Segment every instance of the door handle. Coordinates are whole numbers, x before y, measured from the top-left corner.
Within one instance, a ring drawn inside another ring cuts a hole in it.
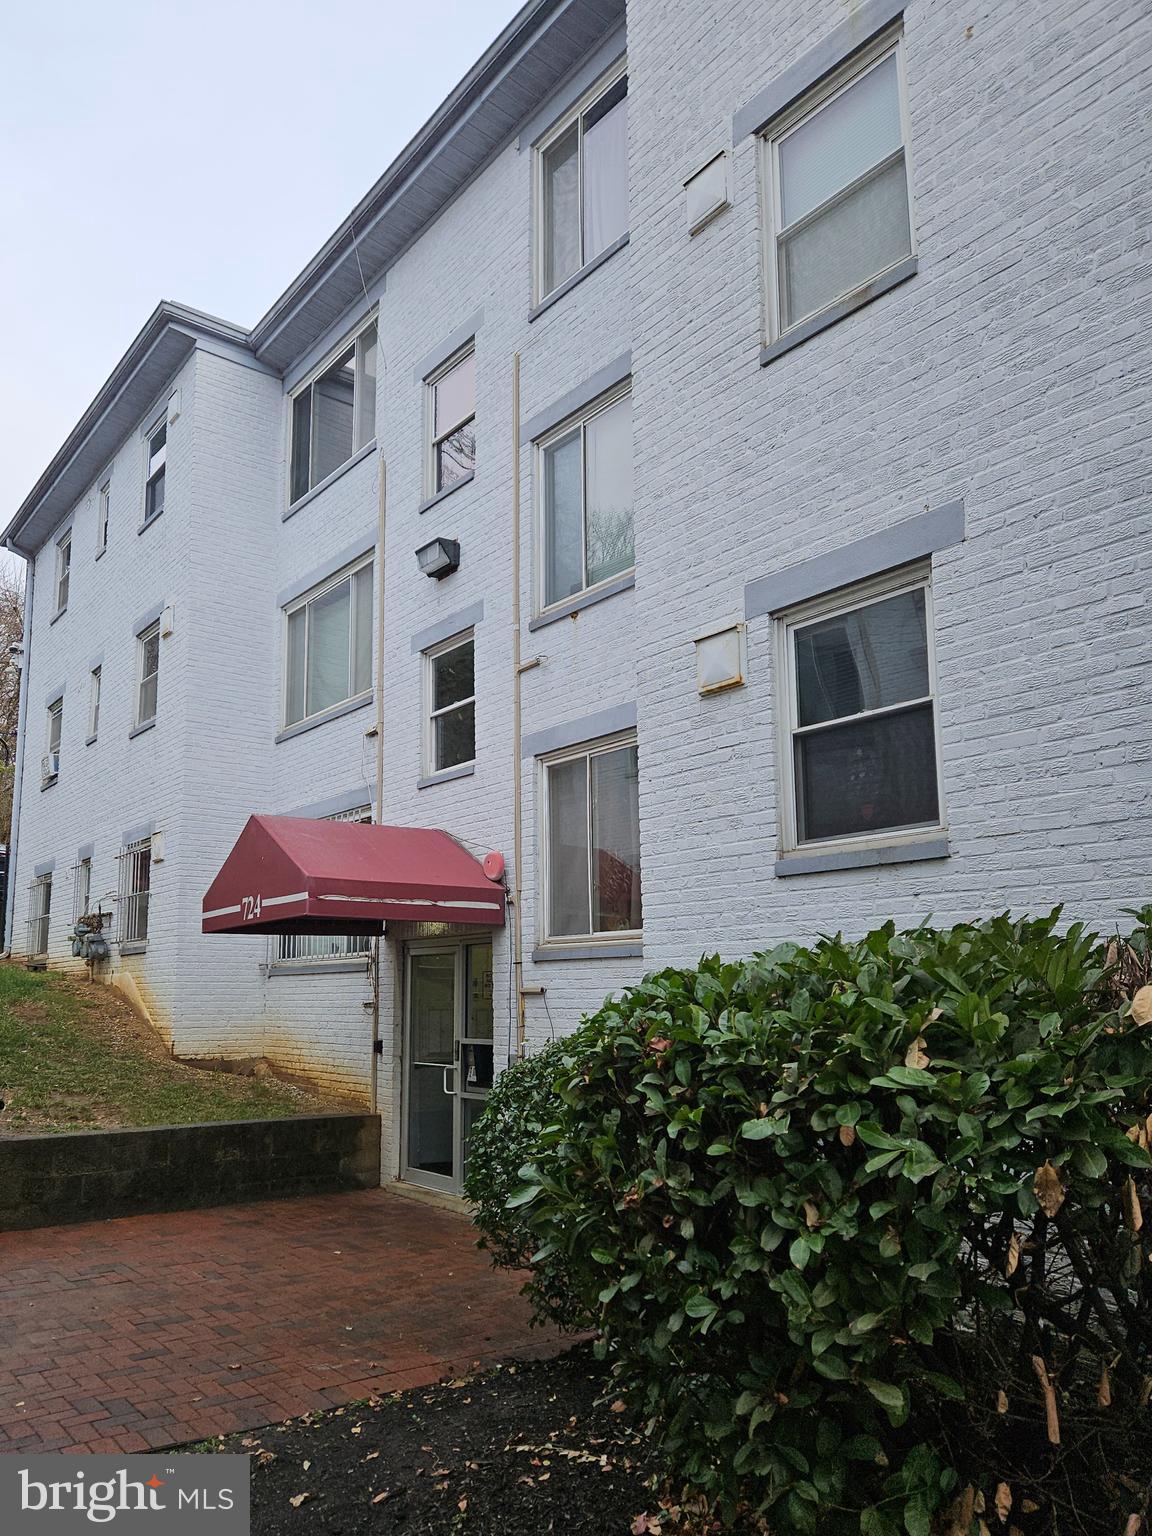
[[[451,1096],[455,1091],[454,1085],[449,1088],[448,1079],[448,1075],[455,1072],[455,1067],[450,1064],[443,1067],[443,1080],[442,1085],[444,1094]]]

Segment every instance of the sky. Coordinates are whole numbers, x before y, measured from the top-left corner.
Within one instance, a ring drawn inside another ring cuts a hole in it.
[[[158,302],[172,298],[247,327],[261,316],[519,8],[522,0],[328,0],[327,4],[297,0],[59,0],[53,5],[10,2],[0,7],[0,524],[5,525]]]

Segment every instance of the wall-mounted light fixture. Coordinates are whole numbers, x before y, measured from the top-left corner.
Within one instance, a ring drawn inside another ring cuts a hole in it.
[[[746,678],[745,624],[738,623],[698,637],[695,641],[697,665],[697,687],[701,696],[744,685]]]
[[[460,553],[459,542],[451,539],[437,538],[416,550],[416,554],[420,570],[427,576],[440,579],[455,571],[459,567]]]

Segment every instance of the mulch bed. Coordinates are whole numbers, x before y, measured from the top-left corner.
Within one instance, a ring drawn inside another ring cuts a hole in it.
[[[604,1395],[608,1385],[588,1346],[582,1344],[556,1359],[505,1366],[489,1374],[407,1392],[212,1442],[209,1449],[252,1455],[252,1536],[335,1536],[365,1532],[470,1536],[536,1536],[551,1532],[626,1536],[641,1515],[657,1508],[649,1481],[655,1469],[644,1440]]]

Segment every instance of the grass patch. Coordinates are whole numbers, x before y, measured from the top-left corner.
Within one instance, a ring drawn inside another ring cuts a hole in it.
[[[199,1070],[174,1061],[152,1031],[112,989],[9,963],[0,965],[0,1132],[6,1134],[273,1118],[325,1109],[319,1097],[292,1085]]]

